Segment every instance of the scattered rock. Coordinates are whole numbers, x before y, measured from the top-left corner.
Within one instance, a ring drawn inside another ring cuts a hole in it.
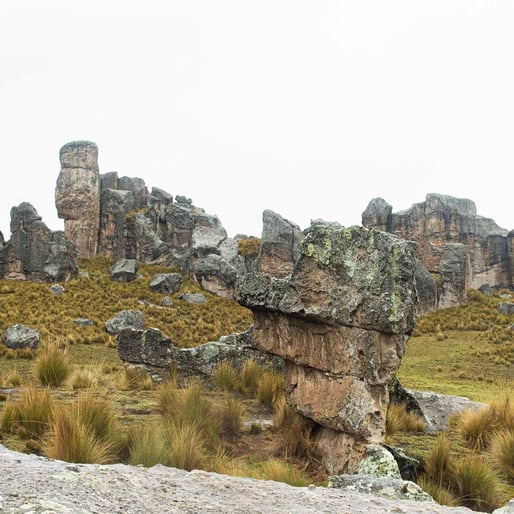
[[[124,310],[119,312],[112,318],[106,322],[105,326],[107,333],[114,335],[119,334],[123,330],[128,328],[136,330],[143,330],[145,325],[145,320],[143,312],[139,310]]]
[[[182,275],[178,273],[162,273],[154,276],[150,282],[149,286],[152,291],[164,294],[173,294],[179,291],[180,287],[182,283],[183,279]]]
[[[503,302],[497,305],[497,309],[500,314],[506,315],[510,315],[514,314],[514,303],[507,302]]]
[[[135,280],[137,277],[137,271],[139,267],[139,262],[134,259],[119,259],[114,265],[109,268],[110,276],[113,281],[122,282],[129,282]]]
[[[94,326],[95,324],[93,320],[86,318],[77,318],[73,320],[73,322],[74,324],[80,326]]]
[[[65,288],[59,284],[53,284],[50,288],[51,291],[54,295],[59,297],[60,296],[65,292]]]
[[[358,465],[357,472],[359,474],[363,474],[378,477],[401,478],[400,470],[396,461],[392,454],[387,449],[380,445],[376,445],[372,444],[367,446],[365,455]]]
[[[361,474],[329,476],[329,488],[335,488],[342,489],[348,492],[355,492],[398,500],[403,499],[418,502],[426,502],[435,503],[432,497],[422,490],[418,485],[413,482],[403,480],[399,478],[394,478],[386,477],[382,478]],[[433,512],[432,507],[425,512]]]
[[[35,349],[39,346],[40,338],[39,331],[21,324],[16,324],[8,327],[2,335],[2,342],[8,347],[12,349]]]
[[[178,296],[179,299],[191,304],[200,304],[205,303],[208,301],[207,299],[203,294],[199,293],[184,293]]]
[[[493,511],[492,514],[514,514],[514,499],[511,499],[506,505]]]
[[[384,447],[392,454],[398,466],[402,480],[416,481],[417,479],[424,470],[424,466],[420,459],[409,456],[400,448],[392,447],[388,445],[384,444]]]
[[[166,306],[173,306],[173,302],[171,298],[168,296],[166,296],[162,298],[161,303]]]

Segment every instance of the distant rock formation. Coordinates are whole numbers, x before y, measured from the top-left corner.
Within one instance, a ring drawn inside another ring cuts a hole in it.
[[[65,281],[77,275],[78,270],[77,257],[74,246],[66,239],[63,231],[52,231],[45,225],[35,209],[30,203],[25,202],[11,209],[11,239],[7,242],[3,242],[0,248],[0,277],[11,279],[45,282]]]
[[[501,228],[492,220],[476,214],[476,207],[473,201],[439,194],[427,194],[425,202],[416,204],[404,211],[393,213],[392,208],[386,201],[380,198],[373,199],[362,214],[362,224],[366,227],[390,232],[404,239],[417,241],[418,245],[417,255],[423,270],[419,270],[420,298],[422,311],[426,311],[458,304],[463,300],[468,289],[477,289],[486,284],[492,287],[513,288],[513,245],[514,233]]]
[[[385,413],[388,403],[388,386],[399,366],[407,340],[415,325],[415,257],[416,243],[399,239],[393,235],[360,227],[343,228],[336,223],[314,221],[298,247],[298,258],[293,261],[290,275],[283,277],[283,266],[270,266],[264,269],[277,271],[277,275],[261,271],[246,274],[237,282],[236,299],[254,312],[254,340],[259,348],[286,359],[286,394],[288,402],[300,413],[318,423],[317,443],[327,470],[332,473],[354,472],[369,443],[382,443],[385,430]]]
[[[64,218],[65,226],[65,235],[68,240],[73,242],[78,251],[80,256],[90,258],[96,255],[98,246],[99,217],[100,209],[100,198],[98,158],[98,149],[95,143],[85,141],[79,141],[65,144],[60,151],[61,170],[57,180],[55,195],[55,202],[59,218]]]

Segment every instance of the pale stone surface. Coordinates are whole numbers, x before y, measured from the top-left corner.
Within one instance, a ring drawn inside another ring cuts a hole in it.
[[[194,470],[189,472],[159,465],[150,468],[136,467],[119,464],[102,465],[71,464],[41,457],[13,452],[0,445],[0,511],[10,514],[25,512],[51,513],[60,512],[79,514],[101,514],[117,512],[127,514],[162,514],[189,513],[194,514],[207,512],[219,514],[282,514],[286,513],[305,514],[384,514],[388,513],[405,514],[473,514],[472,510],[462,507],[446,507],[433,503],[409,501],[393,494],[387,496],[355,491],[321,487],[294,487],[277,482],[234,477]]]
[[[98,163],[98,149],[95,143],[84,141],[76,141],[64,145],[60,151],[61,170],[57,180],[55,195],[55,201],[59,218],[65,219],[65,237],[73,243],[82,257],[91,258],[96,255],[98,247],[99,221],[100,215],[100,183]]]

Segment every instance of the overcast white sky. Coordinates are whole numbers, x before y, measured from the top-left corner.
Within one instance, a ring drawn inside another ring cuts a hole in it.
[[[270,208],[305,228],[312,219],[321,218],[348,226],[361,223],[361,213],[373,197],[382,196],[397,211],[423,200],[430,191],[474,200],[479,214],[495,219],[503,228],[514,229],[513,197],[514,135],[514,3],[510,0],[183,0],[0,0],[0,228],[8,238],[10,207],[29,200],[52,229],[63,229],[63,222],[56,217],[53,192],[60,167],[59,148],[67,142],[84,138],[98,143],[100,171],[144,178],[146,184],[190,197],[196,205],[219,217],[230,235],[241,233],[260,235],[262,210]]]

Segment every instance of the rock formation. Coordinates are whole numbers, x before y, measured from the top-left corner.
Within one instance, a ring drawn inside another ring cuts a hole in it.
[[[419,271],[421,280],[420,297],[422,311],[459,304],[464,298],[468,288],[477,289],[486,284],[497,288],[513,286],[513,243],[514,233],[501,228],[492,220],[476,214],[476,206],[472,201],[438,194],[428,194],[425,201],[414,205],[406,211],[393,213],[390,205],[381,198],[376,198],[371,201],[362,215],[362,222],[365,227],[374,228],[395,234],[402,238],[418,242],[417,255],[422,266],[427,271]]]
[[[90,258],[96,255],[98,246],[98,239],[100,204],[100,199],[98,157],[98,149],[96,144],[86,141],[79,141],[65,144],[60,151],[61,170],[57,180],[55,195],[55,201],[59,218],[65,219],[65,235],[68,240],[73,242],[81,256]]]
[[[22,280],[42,281],[65,281],[77,275],[78,268],[76,252],[73,246],[65,237],[63,231],[51,231],[42,221],[36,210],[31,204],[25,202],[11,209],[11,239],[0,247],[0,277]]]
[[[284,277],[279,267],[277,276],[261,271],[246,274],[238,281],[235,298],[243,305],[251,309],[254,315],[254,337],[257,347],[286,359],[286,394],[288,402],[301,414],[315,421],[319,426],[317,441],[326,469],[332,473],[354,471],[368,444],[382,442],[385,428],[385,412],[388,402],[388,385],[399,366],[406,342],[415,325],[415,243],[403,240],[384,232],[357,227],[343,228],[339,224],[314,221],[298,248],[298,256],[289,275]]]

